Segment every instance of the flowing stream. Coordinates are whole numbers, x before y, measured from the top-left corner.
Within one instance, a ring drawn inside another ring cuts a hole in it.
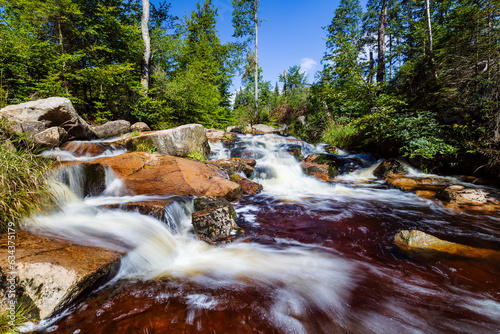
[[[74,305],[57,317],[40,323],[36,333],[401,333],[498,333],[500,329],[500,269],[494,264],[477,260],[440,258],[418,259],[405,255],[393,242],[394,235],[402,229],[418,229],[445,239],[478,247],[500,250],[500,224],[497,216],[465,214],[446,209],[436,202],[420,198],[413,194],[389,188],[371,175],[377,163],[365,155],[341,154],[366,167],[341,176],[332,184],[305,175],[296,159],[286,150],[287,144],[300,145],[304,155],[324,152],[324,146],[314,146],[297,140],[273,135],[257,136],[240,136],[231,150],[217,143],[212,145],[213,159],[228,157],[250,157],[258,162],[252,179],[265,187],[260,195],[245,197],[234,205],[247,236],[246,240],[220,247],[211,246],[196,239],[191,227],[192,199],[177,196],[165,209],[166,223],[138,213],[106,208],[105,204],[118,204],[137,201],[165,199],[157,196],[130,196],[110,169],[106,171],[107,188],[100,196],[83,198],[81,172],[77,167],[67,169],[69,187],[55,185],[59,192],[61,210],[49,216],[34,217],[26,223],[38,233],[57,236],[79,243],[126,251],[118,275],[110,282]],[[72,160],[92,159],[61,152],[48,152]],[[116,150],[103,155],[121,154]]]

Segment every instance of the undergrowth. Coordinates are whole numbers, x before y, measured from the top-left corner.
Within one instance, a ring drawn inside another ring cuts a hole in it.
[[[5,119],[0,119],[0,230],[0,234],[4,233],[7,229],[7,224],[12,221],[17,227],[21,218],[29,215],[36,211],[40,211],[51,197],[47,178],[47,171],[53,166],[53,161],[34,153],[36,147],[30,139],[28,135],[15,133],[10,131],[10,127]]]

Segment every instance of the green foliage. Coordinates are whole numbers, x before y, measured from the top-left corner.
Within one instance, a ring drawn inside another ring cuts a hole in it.
[[[166,58],[158,62],[152,77],[153,87],[150,91],[148,98],[141,102],[141,106],[132,112],[139,119],[143,119],[153,124],[153,128],[164,128],[168,126],[190,123],[199,123],[209,127],[223,127],[229,123],[231,118],[229,104],[231,79],[236,68],[235,57],[238,51],[238,46],[232,43],[224,44],[220,42],[216,28],[217,11],[209,0],[202,5],[198,4],[196,11],[185,17],[182,23],[178,25],[175,37],[166,35],[157,36],[159,51]]]
[[[189,154],[188,155],[189,158],[200,161],[204,161],[206,160],[203,153],[201,151],[197,150],[196,151]]]
[[[0,234],[6,230],[8,222],[12,222],[18,226],[20,219],[27,216],[36,211],[40,211],[51,199],[50,189],[47,178],[47,172],[53,164],[52,161],[33,153],[34,145],[26,136],[19,135],[10,131],[10,127],[4,119],[0,119],[0,161],[2,161],[0,168]]]
[[[355,147],[359,142],[359,138],[363,136],[359,128],[355,125],[350,123],[346,124],[342,124],[334,121],[330,121],[322,135],[321,140],[325,143],[338,147],[344,148]]]

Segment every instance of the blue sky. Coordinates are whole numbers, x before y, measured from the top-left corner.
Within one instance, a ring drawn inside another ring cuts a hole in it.
[[[325,41],[326,35],[322,27],[329,25],[340,0],[323,1],[319,0],[260,0],[260,18],[264,19],[259,30],[259,64],[263,71],[264,80],[270,81],[273,87],[277,81],[280,74],[291,66],[300,65],[302,71],[306,71],[309,84],[314,81],[314,73],[321,69],[320,61],[325,51]],[[222,42],[233,41],[232,35],[233,31],[231,20],[232,9],[230,0],[212,0],[213,5],[217,7],[219,15],[217,26]],[[171,0],[171,14],[181,17],[185,14],[189,14],[196,9],[196,2],[204,3],[204,0],[185,0],[179,1]],[[233,90],[237,89],[241,83],[241,79],[235,78]],[[367,0],[361,0],[361,4],[364,8]],[[157,3],[157,0],[151,0],[152,3]]]

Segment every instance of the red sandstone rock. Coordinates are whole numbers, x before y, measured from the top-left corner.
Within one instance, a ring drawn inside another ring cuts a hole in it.
[[[95,247],[78,245],[70,242],[45,238],[24,232],[18,231],[16,235],[16,259],[15,268],[17,279],[16,285],[19,291],[24,288],[25,298],[29,298],[34,301],[42,319],[54,314],[68,306],[84,290],[111,278],[119,268],[122,253],[115,251]],[[11,269],[8,258],[9,254],[7,238],[0,238],[0,277]]]
[[[134,152],[117,156],[97,159],[92,163],[111,167],[115,173],[123,182],[127,189],[136,194],[196,196],[204,196],[223,197],[230,201],[239,200],[242,195],[241,186],[228,180],[226,174],[217,168],[195,160],[170,156],[140,152]]]

